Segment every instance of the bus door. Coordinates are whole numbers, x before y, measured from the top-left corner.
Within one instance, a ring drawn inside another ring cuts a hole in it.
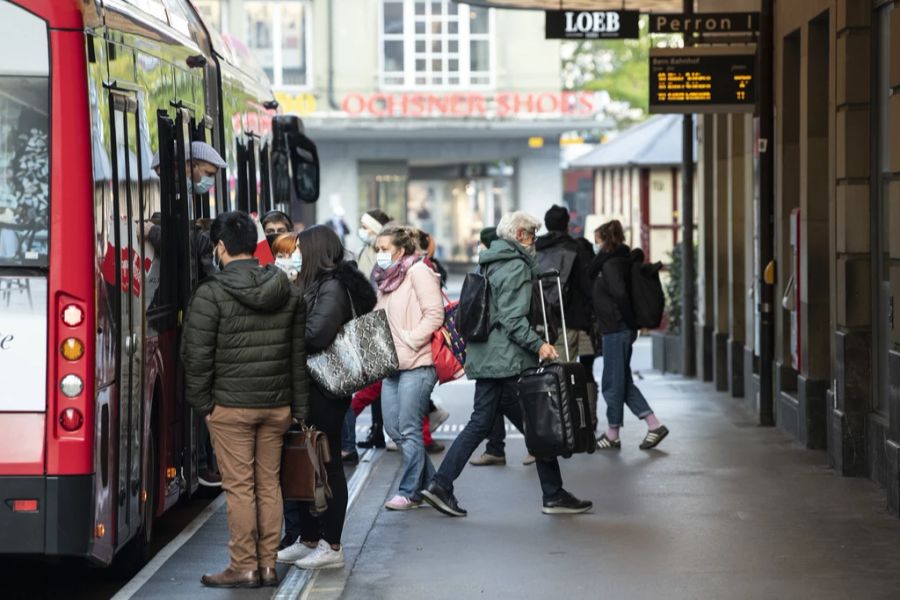
[[[195,129],[193,112],[180,103],[175,103],[176,108],[175,131],[176,181],[177,199],[173,207],[173,216],[175,247],[178,260],[176,269],[178,294],[177,301],[179,318],[177,339],[180,344],[182,324],[191,296],[199,280],[199,262],[197,220],[202,214],[202,209],[196,195],[189,193],[187,185],[187,170],[181,166],[191,161],[191,143]],[[198,443],[199,417],[188,403],[184,401],[181,413],[183,417],[181,430],[183,437],[181,468],[183,481],[189,493],[193,493],[199,487],[198,458]],[[179,369],[179,397],[184,398],[184,373]],[[177,351],[180,356],[180,345]]]
[[[117,433],[117,477],[115,486],[117,522],[117,542],[119,546],[135,534],[141,522],[141,495],[144,369],[144,264],[145,254],[142,239],[138,232],[144,221],[142,161],[139,139],[139,110],[134,93],[115,89],[110,91],[110,140],[112,148],[113,234],[115,249],[119,342],[117,367],[118,397],[113,417]]]

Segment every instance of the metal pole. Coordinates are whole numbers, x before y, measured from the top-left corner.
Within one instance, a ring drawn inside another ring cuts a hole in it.
[[[760,295],[758,311],[760,334],[760,364],[759,421],[761,425],[774,425],[774,382],[773,378],[775,330],[774,321],[774,286],[766,283],[763,275],[765,268],[774,258],[774,103],[773,92],[774,70],[773,66],[774,40],[773,0],[761,0],[760,36],[757,53],[759,62],[758,75],[759,88],[757,111],[759,119],[759,140],[765,140],[759,149],[759,199],[757,220],[759,228],[759,283]]]
[[[692,378],[696,373],[695,314],[695,281],[696,277],[694,265],[694,188],[693,114],[685,114],[683,118],[682,195],[682,221],[683,225],[682,248],[682,316],[681,320],[682,356],[682,375]],[[693,15],[693,0],[684,0],[684,15]],[[690,34],[685,33],[685,46],[691,45]]]

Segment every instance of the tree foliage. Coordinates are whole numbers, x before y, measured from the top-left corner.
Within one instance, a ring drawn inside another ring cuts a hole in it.
[[[649,92],[649,54],[651,47],[677,47],[682,45],[681,35],[649,35],[647,16],[642,16],[640,23],[640,38],[628,40],[581,40],[564,42],[562,52],[562,70],[565,89],[572,90],[601,91],[609,94],[611,102],[610,116],[621,126],[644,118],[648,112]]]

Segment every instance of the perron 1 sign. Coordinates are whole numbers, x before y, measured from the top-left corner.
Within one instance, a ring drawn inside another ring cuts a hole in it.
[[[639,35],[639,11],[633,10],[599,10],[595,11],[561,10],[545,11],[545,25],[546,39],[637,39]]]
[[[755,81],[755,45],[709,48],[651,49],[649,61],[650,113],[707,113],[752,112],[756,102]]]

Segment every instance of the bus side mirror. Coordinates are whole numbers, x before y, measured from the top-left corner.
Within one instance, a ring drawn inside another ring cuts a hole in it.
[[[291,190],[304,203],[313,203],[317,201],[320,193],[320,165],[316,146],[305,133],[302,121],[298,117],[291,115],[277,115],[273,121],[273,169],[274,175],[273,190],[276,203],[290,204]]]

